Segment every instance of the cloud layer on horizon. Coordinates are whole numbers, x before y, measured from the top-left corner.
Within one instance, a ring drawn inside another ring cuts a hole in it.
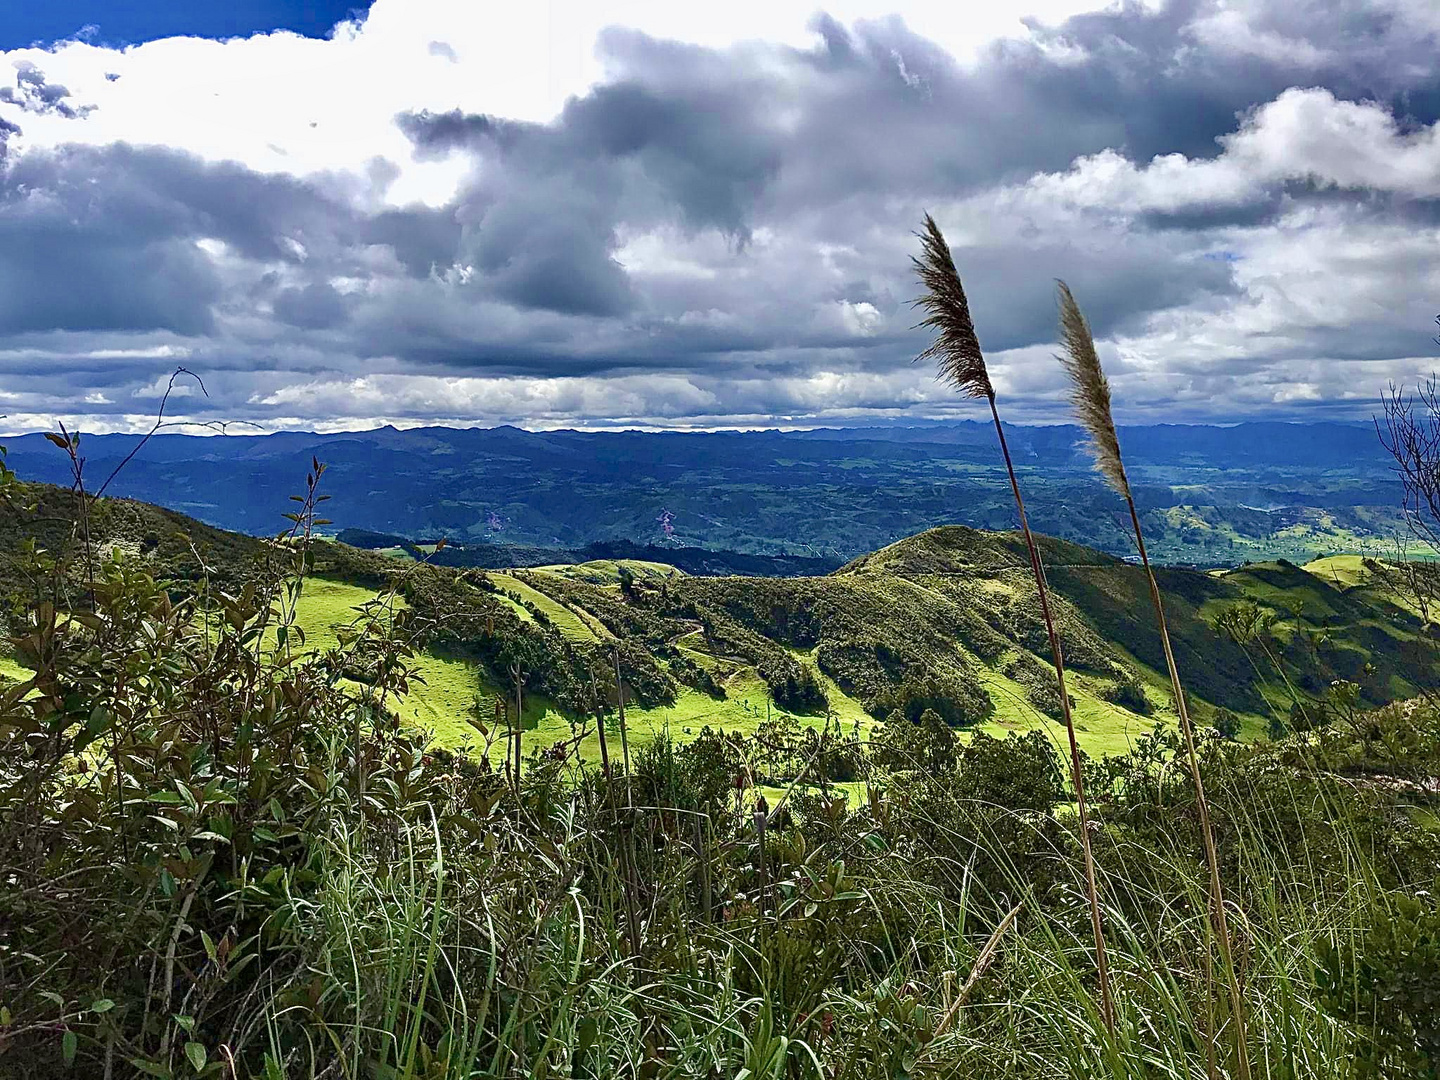
[[[228,42],[174,39],[116,51],[76,42],[0,55],[0,409],[12,430],[48,426],[58,416],[100,430],[144,425],[177,363],[202,374],[206,387],[171,403],[178,416],[330,429],[393,422],[696,426],[839,423],[959,414],[972,408],[913,366],[911,231],[928,208],[954,246],[997,386],[1013,419],[1058,419],[1064,379],[1054,360],[1053,277],[1068,280],[1097,330],[1124,420],[1229,420],[1245,415],[1366,415],[1385,384],[1429,373],[1433,313],[1440,304],[1440,11],[1425,0],[1173,0],[1082,14],[991,43],[963,61],[894,17],[848,24],[817,16],[811,44],[693,45],[615,26],[595,43],[603,77],[548,119],[444,94],[472,61],[463,42],[444,41],[396,0],[379,0],[364,25],[345,24],[326,42],[275,34]],[[386,78],[387,47],[445,70],[387,115],[355,114],[353,131],[330,134],[356,73]],[[241,103],[252,89],[274,111],[276,71],[310,72],[284,90],[273,147],[206,119],[204,93]],[[176,140],[126,123],[146,82],[164,70],[189,73],[173,87]]]

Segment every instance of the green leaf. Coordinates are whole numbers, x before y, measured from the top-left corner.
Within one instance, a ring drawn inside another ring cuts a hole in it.
[[[213,941],[209,934],[205,931],[201,929],[200,934],[203,946],[208,957],[211,962],[216,962],[217,956],[216,949]]]
[[[66,1066],[73,1064],[78,1050],[78,1038],[73,1030],[65,1030],[62,1039],[62,1055]]]
[[[94,1001],[91,1006],[91,1011],[97,1014],[102,1014],[107,1012],[114,1008],[115,1003],[110,999],[102,998]]]
[[[203,1044],[193,1041],[185,1043],[184,1051],[192,1066],[197,1073],[203,1070],[207,1059],[207,1051]]]

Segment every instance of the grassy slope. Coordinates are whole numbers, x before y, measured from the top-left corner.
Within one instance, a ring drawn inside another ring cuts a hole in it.
[[[1327,620],[1342,650],[1354,658],[1383,652],[1385,689],[1395,695],[1414,689],[1397,675],[1395,648],[1414,632],[1402,625],[1406,613],[1369,578],[1359,556],[1334,556],[1302,568],[1282,563],[1256,564],[1213,577],[1175,570],[1161,573],[1183,672],[1203,721],[1212,687],[1255,683],[1248,661],[1213,635],[1206,622],[1223,605],[1248,596],[1275,607],[1283,626],[1308,627]],[[973,601],[972,594],[1020,593],[1028,571],[1016,536],[951,527],[920,534],[858,560],[831,578],[791,579],[793,587],[756,579],[730,579],[738,597],[753,589],[778,597],[788,588],[805,588],[828,604],[870,603],[868,618],[877,610],[903,610],[915,623]],[[1086,548],[1045,539],[1045,554],[1057,595],[1067,598],[1112,654],[1128,663],[1146,686],[1158,720],[1173,720],[1140,571]],[[160,572],[193,571],[192,540],[224,577],[243,573],[263,545],[141,503],[107,499],[94,524],[129,548],[157,545],[146,557]],[[671,706],[629,712],[638,739],[668,726],[680,739],[707,724],[749,734],[765,716],[767,695],[753,668],[708,655],[698,634],[676,641],[682,654],[713,673],[728,692],[722,701],[684,687]],[[643,583],[671,576],[671,591],[721,579],[686,578],[664,564],[626,560],[493,574],[497,585],[538,610],[573,641],[607,640],[609,634],[594,615],[570,607],[546,590],[546,581],[574,577],[618,594],[621,564]],[[335,643],[334,627],[349,621],[393,569],[405,564],[378,554],[326,543],[318,550],[319,574],[307,584],[299,618],[314,648]],[[416,662],[422,680],[397,708],[406,721],[435,732],[438,741],[455,747],[477,737],[469,719],[478,693],[481,713],[488,716],[497,691],[471,663],[426,652]],[[1099,698],[1099,680],[1080,672],[1072,680],[1080,739],[1091,754],[1117,751],[1153,723]],[[986,664],[966,652],[996,706],[985,727],[996,732],[1040,725],[1058,735],[1057,725],[1035,713],[1018,687],[1001,672],[1002,660]],[[842,723],[867,729],[874,723],[861,705],[817,670],[813,650],[790,650],[817,675]],[[568,721],[541,700],[527,701],[526,725],[540,745],[571,734]],[[44,522],[60,520],[70,505],[62,491],[37,486],[42,508],[34,523],[12,520],[9,539],[46,532]],[[1257,699],[1252,708],[1238,708],[1249,732],[1263,731],[1265,702]],[[12,661],[0,660],[0,674],[24,674]],[[584,745],[589,754],[599,754],[593,733]]]
[[[638,580],[658,580],[664,578],[683,576],[683,572],[666,563],[632,559],[610,560],[606,559],[574,564],[552,564],[533,568],[538,571],[551,573],[595,584],[617,584],[621,581],[620,570],[623,566]]]
[[[721,677],[727,696],[723,701],[684,687],[673,705],[649,709],[627,708],[627,726],[634,748],[665,729],[682,742],[707,725],[741,735],[752,735],[768,715],[780,716],[781,711],[769,703],[767,689],[752,667],[723,663],[681,641],[682,651]],[[426,684],[413,690],[396,710],[403,720],[435,734],[438,743],[453,748],[479,743],[478,735],[466,719],[478,693],[487,718],[498,687],[488,683],[476,665],[424,652],[417,667]],[[1155,720],[1172,716],[1139,717],[1094,695],[1087,677],[1076,675],[1071,685],[1080,744],[1093,756],[1123,752],[1135,736],[1149,730]],[[324,579],[310,579],[303,594],[298,620],[311,647],[324,648],[336,644],[334,628],[353,620],[356,607],[374,596],[373,590]],[[998,735],[1040,727],[1063,747],[1063,728],[1031,707],[1022,688],[1004,675],[996,666],[983,666],[982,677],[996,702],[996,714],[979,729]],[[509,575],[494,574],[497,586],[515,591],[542,609],[565,633],[588,633],[588,624],[557,601]],[[817,672],[831,702],[832,715],[848,730],[857,725],[867,735],[876,724],[862,706],[816,669],[812,652],[796,652],[797,657]],[[527,744],[543,746],[572,735],[568,721],[545,702],[535,698],[526,707]],[[599,759],[599,739],[593,729],[581,745],[586,758]],[[820,726],[822,717],[798,717],[800,724]],[[619,753],[618,732],[611,731],[612,752]],[[1168,695],[1155,694],[1156,701],[1169,705]]]
[[[545,613],[555,627],[565,636],[573,640],[592,641],[608,635],[598,623],[584,617],[511,573],[490,573],[490,578],[502,591],[515,593]],[[530,612],[517,604],[523,618],[531,619]]]
[[[730,666],[733,673],[723,681],[727,695],[723,701],[684,687],[673,705],[649,709],[627,708],[628,734],[637,746],[665,729],[682,741],[707,725],[741,735],[752,735],[768,714],[778,716],[782,711],[768,704],[767,688],[751,667]],[[415,687],[396,709],[402,720],[435,734],[438,744],[453,748],[479,744],[479,736],[466,718],[478,693],[487,718],[499,687],[489,684],[475,664],[427,653],[421,653],[417,666],[425,685]],[[329,648],[337,644],[335,629],[354,620],[357,606],[375,597],[374,590],[314,577],[305,584],[297,620],[311,648]],[[1136,716],[1091,694],[1082,676],[1071,691],[1076,700],[1077,731],[1085,750],[1095,756],[1123,751],[1134,736],[1150,729],[1153,720]],[[980,728],[994,734],[1040,726],[1063,746],[1063,728],[1040,714],[1025,700],[1024,689],[994,668],[986,668],[983,678],[996,700],[996,715]],[[546,746],[572,734],[568,721],[545,702],[535,698],[526,707],[527,744]],[[863,707],[822,674],[821,680],[830,698],[832,711],[848,731],[855,724],[867,735],[876,724]],[[506,575],[496,574],[497,584],[545,601],[535,601],[559,626],[564,626],[557,607],[583,628],[578,618],[549,597]],[[586,758],[599,759],[599,740],[593,729],[581,746]],[[821,717],[798,717],[803,725],[820,726]],[[814,668],[813,656],[800,652],[800,659]],[[618,732],[612,732],[613,751],[619,753]],[[713,659],[693,650],[685,650],[694,658]]]

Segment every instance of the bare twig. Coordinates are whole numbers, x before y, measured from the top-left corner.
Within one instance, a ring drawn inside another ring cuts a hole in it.
[[[183,374],[195,379],[204,394],[208,397],[203,381],[192,371],[184,367],[177,367],[176,371],[171,375],[158,409],[155,424],[147,434],[141,439],[115,468],[100,487],[93,495],[91,499],[97,499],[103,494],[110,484],[135,456],[138,452],[162,426],[165,409],[177,378]]]

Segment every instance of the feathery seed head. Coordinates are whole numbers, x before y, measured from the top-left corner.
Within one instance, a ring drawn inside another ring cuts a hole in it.
[[[1099,359],[1088,323],[1065,282],[1058,281],[1057,286],[1062,342],[1065,353],[1058,358],[1072,381],[1071,401],[1078,419],[1089,435],[1096,468],[1119,494],[1128,499],[1131,493],[1121,456],[1116,429],[1112,418],[1110,388]]]
[[[947,243],[934,219],[927,212],[921,233],[921,256],[911,258],[918,276],[925,290],[924,294],[912,303],[928,316],[917,326],[933,329],[937,333],[931,344],[916,357],[916,362],[935,360],[939,376],[953,382],[959,392],[975,397],[994,398],[994,393],[970,313],[967,298]]]

